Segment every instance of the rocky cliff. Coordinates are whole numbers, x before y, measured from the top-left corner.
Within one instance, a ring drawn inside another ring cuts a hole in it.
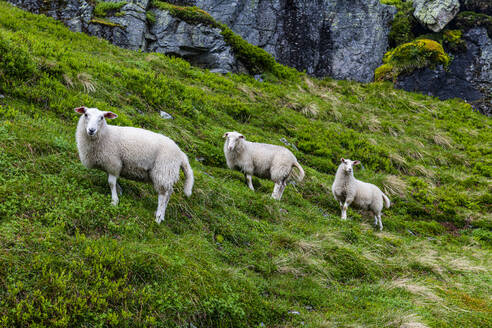
[[[215,19],[226,24],[250,43],[259,46],[271,54],[281,63],[316,76],[331,76],[338,79],[349,79],[366,82],[373,80],[374,69],[381,64],[382,57],[388,46],[387,37],[395,10],[393,7],[380,4],[379,0],[359,0],[355,1],[333,0],[260,0],[256,1],[244,0],[221,1],[217,0],[176,0],[168,2],[179,5],[195,5],[210,13]],[[238,60],[218,29],[202,24],[191,24],[154,7],[150,0],[136,0],[124,2],[105,1],[123,5],[116,10],[108,10],[102,18],[94,14],[95,1],[75,0],[56,1],[30,0],[9,0],[14,4],[35,13],[42,13],[64,21],[73,31],[81,31],[107,39],[117,45],[135,50],[154,51],[184,57],[194,64],[219,72],[238,71],[244,70],[244,65]],[[149,13],[154,18],[149,20]]]
[[[221,30],[204,24],[192,24],[171,15],[169,11],[157,9],[149,0],[115,1],[104,1],[113,4],[96,12],[101,1],[69,0],[54,1],[32,0],[10,0],[9,2],[19,7],[35,13],[41,13],[62,21],[73,31],[83,32],[106,39],[116,45],[133,50],[151,51],[185,58],[193,64],[219,73],[246,71],[244,67],[235,57],[231,47],[221,34]]]
[[[373,80],[375,68],[380,65],[382,57],[388,46],[387,38],[393,16],[396,11],[393,7],[381,4],[379,0],[358,0],[354,1],[336,0],[233,0],[229,1],[213,0],[177,0],[178,4],[195,5],[205,10],[218,20],[226,24],[248,41],[268,51],[281,63],[316,76],[329,76],[339,79],[349,79],[366,82]]]

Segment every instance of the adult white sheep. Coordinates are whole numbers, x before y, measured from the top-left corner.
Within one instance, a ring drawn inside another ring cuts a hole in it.
[[[187,197],[191,196],[194,180],[194,176],[187,157],[173,141],[164,135],[138,128],[113,126],[106,123],[106,119],[113,119],[118,116],[114,113],[93,108],[79,107],[74,110],[82,115],[79,120],[76,133],[76,140],[80,159],[84,166],[102,170],[108,173],[108,182],[111,188],[112,204],[116,206],[119,201],[117,193],[121,193],[121,188],[117,182],[118,176],[141,181],[151,181],[158,194],[158,205],[156,213],[156,222],[159,223],[164,220],[166,208],[170,197],[173,191],[173,186],[179,179],[179,169],[183,169],[186,179],[184,186],[184,192]]]
[[[358,160],[354,161],[342,158],[335,177],[332,187],[332,192],[335,198],[339,203],[342,209],[341,212],[341,217],[344,221],[347,217],[346,210],[352,204],[361,209],[371,211],[373,214],[375,219],[374,224],[379,226],[381,231],[383,228],[381,217],[381,212],[383,208],[383,202],[388,209],[390,206],[390,200],[378,187],[372,184],[363,182],[358,180],[354,177],[353,170],[354,165],[361,164]]]
[[[297,178],[300,182],[304,176],[304,171],[297,161],[296,157],[287,148],[280,146],[268,144],[251,142],[247,141],[243,135],[235,131],[225,133],[222,137],[226,139],[224,146],[224,152],[227,164],[229,168],[241,171],[245,174],[246,181],[249,188],[254,191],[252,180],[252,175],[262,178],[271,179],[275,184],[272,196],[275,200],[280,200],[282,196],[293,167],[296,167],[299,171]]]

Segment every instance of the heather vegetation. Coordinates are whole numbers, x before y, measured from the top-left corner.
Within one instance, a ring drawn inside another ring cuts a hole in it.
[[[396,90],[387,81],[367,84],[311,78],[266,59],[273,69],[262,75],[262,82],[248,75],[220,75],[196,68],[181,59],[120,49],[103,40],[70,31],[62,24],[44,16],[30,14],[0,1],[0,327],[207,327],[458,327],[491,327],[492,163],[492,122],[459,99],[441,101],[427,96]],[[105,173],[84,168],[78,158],[74,135],[78,117],[73,108],[84,105],[112,111],[120,115],[111,124],[141,127],[170,136],[188,154],[196,179],[191,199],[182,196],[182,178],[169,204],[165,221],[158,225],[153,221],[157,198],[151,185],[120,179],[123,192],[118,208],[110,206],[111,197]],[[249,140],[283,145],[285,141],[306,171],[305,181],[287,187],[281,202],[270,199],[273,182],[254,178],[255,194],[247,188],[242,174],[226,168],[222,147],[224,131],[241,131]],[[364,166],[355,170],[356,178],[378,185],[391,198],[393,205],[383,213],[384,231],[373,229],[371,217],[350,208],[347,221],[341,221],[339,208],[330,189],[340,157],[360,160]],[[159,115],[163,110],[175,118],[167,121]]]

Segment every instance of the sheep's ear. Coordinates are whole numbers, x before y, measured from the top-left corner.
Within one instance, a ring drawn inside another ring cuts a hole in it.
[[[84,107],[77,107],[79,108],[75,108],[74,111],[80,114],[85,114],[86,110],[86,108]]]
[[[341,162],[344,163],[345,163],[345,159],[343,158],[341,158]]]
[[[353,165],[357,165],[361,163],[359,160],[355,160],[353,163]]]
[[[227,138],[228,137],[228,133],[225,133],[223,136],[223,138]]]
[[[109,112],[105,112],[104,115],[104,117],[108,119],[114,119],[118,117],[118,115],[114,113],[107,111]]]

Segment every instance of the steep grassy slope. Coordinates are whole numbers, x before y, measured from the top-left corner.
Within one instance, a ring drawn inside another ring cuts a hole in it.
[[[267,74],[261,83],[248,76],[220,76],[192,67],[182,60],[119,49],[101,40],[71,32],[54,20],[26,13],[0,1],[0,113],[0,325],[7,327],[77,326],[88,327],[120,326],[277,327],[387,326],[480,327],[491,326],[491,194],[491,120],[474,112],[462,101],[441,102],[429,97],[394,90],[389,83],[361,84],[343,81],[313,80],[303,75],[284,81]],[[150,185],[122,180],[123,193],[118,207],[111,207],[109,190],[104,173],[85,169],[78,159],[74,137],[77,116],[72,109],[80,105],[93,106],[120,114],[114,124],[138,126],[169,135],[189,156],[197,179],[192,198],[184,199],[180,184],[171,199],[165,222],[157,226],[152,219],[158,198]],[[308,174],[303,183],[288,186],[281,202],[271,200],[272,182],[255,179],[256,194],[248,190],[240,173],[226,170],[222,152],[223,132],[238,129],[251,140],[280,144],[284,137]],[[356,176],[382,186],[395,204],[383,215],[384,233],[371,228],[372,219],[356,211],[349,211],[350,220],[342,222],[329,190],[340,156],[363,161]],[[175,120],[162,120],[160,110],[173,114]]]

